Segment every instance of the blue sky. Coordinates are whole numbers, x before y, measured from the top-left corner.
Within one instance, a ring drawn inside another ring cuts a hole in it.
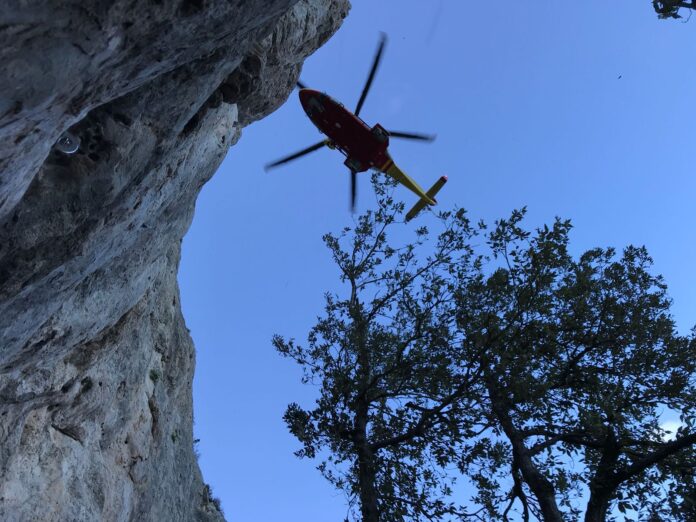
[[[356,0],[341,30],[306,62],[301,80],[353,108],[366,77],[381,30],[390,36],[384,59],[361,114],[367,124],[381,123],[386,129],[437,133],[433,145],[393,140],[390,150],[396,162],[425,187],[445,173],[450,181],[437,198],[443,208],[462,206],[474,220],[493,221],[526,204],[530,227],[552,221],[555,216],[573,219],[572,248],[577,253],[595,246],[646,245],[669,286],[678,325],[685,334],[696,321],[696,276],[693,269],[696,254],[694,145],[696,106],[689,96],[696,84],[694,22],[658,21],[648,0],[497,2],[463,2],[459,0]],[[311,406],[313,389],[301,385],[299,367],[277,355],[269,342],[274,332],[302,340],[322,310],[324,291],[339,288],[336,271],[321,240],[322,234],[350,224],[348,175],[338,151],[323,150],[266,174],[263,164],[321,140],[293,93],[287,103],[267,119],[248,127],[199,198],[192,227],[185,238],[179,277],[185,318],[198,350],[194,387],[195,430],[203,473],[231,521],[339,521],[346,515],[345,499],[323,480],[310,461],[297,459],[292,452],[299,447],[280,419],[289,401]],[[372,207],[375,200],[366,174],[359,180],[358,211]],[[396,192],[410,206],[415,198],[403,188]]]

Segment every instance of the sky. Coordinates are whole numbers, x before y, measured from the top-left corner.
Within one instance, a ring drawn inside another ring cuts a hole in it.
[[[695,226],[694,126],[696,107],[690,95],[696,82],[696,68],[691,66],[696,50],[696,21],[658,21],[649,0],[533,1],[467,2],[459,0],[357,0],[338,34],[306,61],[301,80],[354,108],[365,80],[382,30],[389,38],[383,60],[360,116],[369,124],[380,123],[387,129],[438,134],[434,144],[392,140],[390,151],[397,164],[426,188],[444,173],[450,180],[437,197],[441,208],[465,207],[473,221],[506,218],[512,209],[528,206],[527,225],[534,228],[559,217],[572,219],[571,250],[577,254],[594,247],[645,245],[668,284],[677,325],[684,334],[696,323]],[[184,240],[179,278],[184,315],[198,351],[194,385],[194,428],[202,471],[230,521],[326,522],[344,520],[346,500],[315,471],[316,462],[296,458],[292,453],[300,447],[281,419],[289,401],[311,408],[314,390],[300,383],[300,368],[274,351],[270,338],[276,333],[303,341],[322,309],[324,291],[340,289],[336,270],[320,237],[354,223],[349,209],[349,178],[339,152],[325,149],[266,174],[262,165],[321,140],[317,130],[305,116],[295,92],[277,112],[248,127],[199,197],[193,223]],[[375,207],[375,198],[365,173],[358,186],[358,212]],[[416,200],[405,188],[395,192],[410,207]],[[417,219],[427,225],[428,214]]]

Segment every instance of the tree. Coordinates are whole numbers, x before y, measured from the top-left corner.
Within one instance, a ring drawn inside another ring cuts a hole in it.
[[[443,229],[432,246],[426,228],[417,229],[415,241],[399,247],[391,246],[386,235],[403,209],[384,192],[388,187],[375,184],[380,200],[379,208],[358,218],[355,228],[346,228],[339,236],[323,236],[346,287],[345,295],[326,294],[325,314],[309,333],[307,348],[277,336],[272,341],[280,353],[297,361],[304,368],[304,382],[318,383],[321,393],[313,409],[306,410],[293,402],[283,416],[289,428],[304,446],[296,455],[313,458],[329,452],[318,467],[327,479],[359,505],[360,519],[366,522],[409,520],[438,520],[448,515],[464,514],[450,499],[452,478],[443,472],[442,466],[456,458],[462,441],[474,436],[475,420],[471,414],[472,390],[479,377],[475,367],[452,373],[453,347],[459,346],[456,329],[456,303],[450,282],[454,273],[462,280],[475,265],[468,241],[474,232],[463,211],[442,215]]]
[[[696,438],[695,339],[677,335],[663,278],[649,274],[652,261],[644,248],[628,247],[619,258],[613,249],[592,249],[574,260],[567,251],[570,222],[557,220],[551,228],[544,227],[532,235],[519,226],[525,212],[515,212],[509,220],[500,221],[488,237],[493,259],[501,264],[490,276],[461,287],[459,324],[466,344],[485,347],[480,364],[486,385],[488,408],[496,423],[495,434],[506,441],[509,449],[502,458],[496,437],[488,442],[489,448],[476,459],[463,459],[463,470],[486,468],[490,475],[507,463],[514,483],[508,495],[502,495],[501,480],[488,483],[488,498],[508,502],[502,513],[490,502],[489,512],[504,519],[513,502],[520,501],[524,521],[532,514],[548,522],[579,518],[585,498],[585,522],[606,521],[615,507],[620,513],[634,512],[647,520],[694,520],[694,475]],[[682,426],[673,440],[666,440],[659,415],[667,409],[681,412]],[[465,357],[461,363],[464,368],[472,362]]]
[[[696,9],[696,0],[652,0],[653,6],[659,18],[664,19],[671,18],[676,19],[681,18],[679,11],[682,9],[689,9],[693,10]]]
[[[646,520],[693,520],[696,429],[696,339],[676,332],[663,279],[650,273],[651,260],[644,248],[627,247],[620,256],[612,249],[591,249],[575,259],[568,251],[570,222],[559,220],[532,233],[521,228],[525,210],[515,212],[488,231],[483,224],[472,226],[462,210],[435,215],[436,236],[424,227],[414,230],[415,239],[397,248],[387,234],[412,230],[398,221],[403,208],[388,196],[388,187],[376,184],[380,207],[358,218],[355,227],[324,237],[346,289],[345,295],[327,294],[325,312],[309,334],[307,348],[277,336],[273,340],[278,351],[303,366],[304,382],[319,385],[319,397],[311,410],[291,403],[283,418],[303,446],[298,456],[322,459],[318,469],[358,507],[352,514],[364,522],[419,520],[578,520],[583,514],[587,522],[612,519],[615,511]],[[671,440],[660,425],[662,411],[680,411],[682,425]],[[465,508],[452,499],[452,483],[462,479],[476,491]]]

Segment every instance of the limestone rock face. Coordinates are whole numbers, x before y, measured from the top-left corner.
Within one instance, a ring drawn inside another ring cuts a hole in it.
[[[0,264],[0,521],[211,521],[223,519],[201,477],[193,451],[191,386],[194,367],[194,348],[181,314],[176,277],[182,238],[192,218],[196,196],[239,136],[242,127],[274,111],[291,93],[303,60],[337,29],[348,10],[348,0],[184,0],[173,2],[16,0],[5,2],[0,18]],[[79,139],[79,150],[73,154],[60,153],[55,143],[66,130]]]

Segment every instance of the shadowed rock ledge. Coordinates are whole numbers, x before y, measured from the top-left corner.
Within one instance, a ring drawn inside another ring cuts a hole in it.
[[[191,386],[194,367],[194,349],[181,313],[176,279],[182,238],[191,221],[197,194],[239,137],[241,128],[275,110],[290,94],[304,59],[335,32],[348,10],[348,0],[185,0],[178,2],[48,2],[6,1],[0,20],[0,166],[0,520],[83,521],[210,521],[223,519],[202,480],[193,451]],[[80,149],[69,156],[58,151],[54,144],[66,129],[80,139]]]

